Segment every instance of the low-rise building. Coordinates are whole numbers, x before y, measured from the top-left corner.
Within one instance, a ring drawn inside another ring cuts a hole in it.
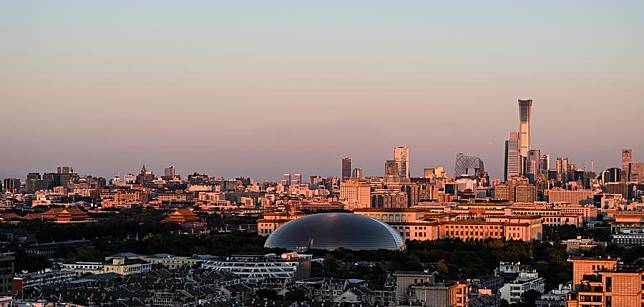
[[[243,282],[248,283],[280,284],[309,277],[312,256],[308,255],[293,253],[287,253],[279,257],[273,254],[261,256],[232,256],[224,259],[207,261],[202,263],[201,267],[209,270],[230,272],[240,277]]]
[[[33,244],[25,248],[25,252],[45,256],[49,258],[53,258],[57,251],[62,248],[73,248],[90,247],[94,244],[89,240],[69,240],[67,241],[57,242],[43,243]]]
[[[456,282],[437,282],[435,273],[418,272],[408,271],[395,271],[393,275],[396,287],[395,297],[397,306],[452,306],[463,307],[468,306],[469,288],[467,284]]]
[[[612,243],[623,246],[632,245],[644,245],[644,212],[619,212],[614,215],[615,220],[611,222],[611,237]]]
[[[566,299],[568,295],[572,290],[572,285],[569,283],[565,285],[559,285],[558,288],[554,289],[547,293],[540,296],[535,302],[536,307],[566,307]]]
[[[257,220],[257,231],[258,235],[263,236],[268,236],[274,231],[281,226],[286,223],[297,218],[304,216],[304,214],[299,213],[291,214],[279,212],[273,212],[271,213],[265,213],[261,218]]]
[[[15,254],[13,253],[0,253],[0,295],[7,295],[11,294],[12,286],[12,281],[14,276],[14,272]]]
[[[457,238],[463,240],[481,240],[489,238],[508,240],[519,240],[526,241],[541,240],[543,235],[543,225],[541,217],[535,216],[519,216],[490,214],[482,218],[473,218],[468,213],[461,220],[458,213],[446,213],[440,214],[430,213],[428,209],[415,208],[399,209],[380,209],[373,208],[357,210],[353,213],[368,216],[383,221],[391,226],[406,240],[434,240],[446,238]],[[466,209],[471,213],[474,209]],[[420,219],[412,220],[420,216]]]
[[[566,246],[566,251],[570,254],[578,254],[582,251],[592,249],[598,247],[605,248],[608,244],[605,242],[601,242],[595,241],[591,238],[583,239],[580,235],[574,239],[569,239],[562,242],[562,244]]]
[[[152,269],[152,265],[148,262],[137,258],[132,258],[123,257],[119,258],[112,258],[108,260],[104,263],[103,272],[108,273],[115,273],[121,275],[127,275],[138,274],[148,272]]]
[[[164,222],[177,223],[187,223],[200,221],[199,217],[193,210],[186,208],[182,208],[174,210],[165,217]]]
[[[537,272],[533,270],[534,271],[524,271],[520,272],[517,278],[511,282],[504,284],[499,291],[501,299],[505,300],[511,304],[517,303],[521,302],[521,298],[524,293],[530,290],[534,290],[540,293],[544,293],[545,285],[545,281],[543,278],[539,277]]]
[[[76,272],[65,270],[55,270],[48,269],[38,272],[34,272],[17,275],[13,278],[13,289],[16,291],[20,291],[33,288],[58,285],[63,284],[75,279],[79,276]]]
[[[101,262],[75,262],[73,263],[64,263],[60,264],[61,269],[75,272],[79,274],[96,274],[103,273],[104,269],[104,264]]]
[[[450,283],[438,283],[425,285],[421,284],[410,286],[413,298],[411,303],[415,306],[438,307],[446,306],[463,307],[467,307],[469,295],[467,284],[454,282]]]

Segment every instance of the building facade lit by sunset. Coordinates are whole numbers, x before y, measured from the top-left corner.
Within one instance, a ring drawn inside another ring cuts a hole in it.
[[[644,298],[643,294],[644,286],[644,270],[641,266],[637,267],[628,267],[620,265],[619,259],[603,258],[580,258],[573,258],[569,261],[573,263],[573,291],[568,296],[566,307],[589,307],[593,306],[612,307],[639,307],[644,306]]]
[[[520,125],[519,129],[520,147],[520,154],[524,162],[527,158],[531,143],[531,115],[532,99],[518,99],[519,109],[519,113]]]
[[[410,178],[410,161],[409,148],[406,146],[399,146],[394,149],[394,159],[398,165],[399,177]]]

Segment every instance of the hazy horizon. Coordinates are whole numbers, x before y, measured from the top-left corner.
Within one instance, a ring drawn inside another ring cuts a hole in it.
[[[504,141],[510,132],[519,130],[517,98],[532,98],[532,147],[552,156],[566,156],[579,166],[589,166],[594,159],[596,171],[619,166],[621,148],[632,148],[634,161],[644,161],[644,40],[644,1],[582,1],[429,3],[425,1],[390,3],[376,1],[307,3],[295,1],[190,3],[175,1],[62,1],[50,2],[18,1],[0,3],[0,90],[2,146],[0,153],[0,177],[25,177],[28,171],[53,172],[57,165],[70,165],[79,173],[109,177],[138,172],[143,163],[160,176],[165,166],[175,165],[179,174],[198,172],[224,177],[249,176],[263,180],[276,180],[285,172],[338,177],[341,157],[352,156],[353,166],[363,168],[367,176],[381,176],[395,146],[409,145],[412,175],[421,176],[423,168],[443,165],[451,176],[457,152],[482,157],[491,177],[502,177]]]

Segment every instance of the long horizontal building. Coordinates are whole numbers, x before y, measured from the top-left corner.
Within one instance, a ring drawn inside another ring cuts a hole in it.
[[[397,230],[405,240],[432,240],[445,238],[476,239],[493,238],[509,240],[541,240],[544,226],[558,226],[569,225],[580,227],[596,219],[598,210],[592,205],[588,205],[564,203],[550,204],[544,202],[526,203],[515,203],[507,201],[493,201],[477,200],[470,202],[420,202],[415,206],[407,208],[353,208],[354,213],[370,217],[387,223]],[[258,234],[265,236],[287,222],[304,215],[289,215],[285,213],[267,213],[257,221]]]
[[[261,218],[257,220],[257,229],[258,235],[263,236],[268,236],[279,227],[288,222],[297,218],[304,216],[304,214],[299,213],[291,214],[280,212],[272,212],[266,213]]]
[[[483,219],[456,219],[457,215],[451,214],[432,214],[418,208],[408,208],[406,209],[363,209],[355,210],[354,213],[363,215],[380,220],[390,225],[406,240],[434,240],[448,238],[456,238],[464,240],[479,240],[490,238],[509,240],[520,240],[524,241],[541,240],[543,233],[541,216],[506,216],[500,215],[487,217]]]
[[[623,212],[614,215],[615,220],[611,222],[611,233],[612,241],[614,244],[626,246],[627,245],[644,245],[644,213],[640,212]]]
[[[552,203],[559,203],[580,204],[585,201],[593,201],[594,192],[591,190],[574,190],[554,189],[550,189],[545,191],[545,192],[548,197],[548,201]]]
[[[598,211],[593,205],[586,205],[562,203],[557,204],[537,203],[486,202],[473,202],[469,203],[421,203],[413,208],[420,208],[424,209],[428,212],[456,214],[456,219],[478,219],[496,216],[525,216],[527,215],[544,217],[543,224],[549,226],[573,225],[579,227],[585,223],[596,219]]]
[[[252,256],[232,256],[225,259],[208,261],[201,264],[201,268],[217,271],[224,271],[232,273],[240,277],[243,282],[248,283],[267,283],[282,284],[294,280],[299,280],[310,276],[310,262],[313,256],[294,253],[288,253],[277,257],[276,255]]]

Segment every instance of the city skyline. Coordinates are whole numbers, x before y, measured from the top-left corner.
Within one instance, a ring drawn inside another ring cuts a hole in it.
[[[576,164],[575,161],[565,156],[557,157],[557,165],[551,164],[549,154],[540,155],[540,150],[531,148],[530,153],[537,152],[532,163],[532,170],[529,165],[527,170],[519,172],[519,141],[517,132],[510,132],[510,139],[505,141],[503,158],[504,162],[502,177],[489,177],[505,181],[514,177],[520,177],[530,175],[536,175],[535,170],[563,172],[571,163],[578,169],[582,169],[588,172],[594,172],[595,176],[601,177],[602,172],[617,169],[624,170],[632,161],[632,148],[622,148],[620,166],[616,166],[597,169],[593,160],[590,167],[583,164]],[[232,178],[249,178],[269,182],[282,182],[285,186],[293,182],[291,177],[295,176],[297,182],[307,182],[308,177],[329,178],[336,178],[340,180],[359,179],[366,175],[361,167],[351,168],[351,157],[344,157],[340,160],[341,164],[339,175],[327,175],[319,173],[304,174],[296,170],[285,171],[276,178],[261,178],[250,175],[242,175],[226,177],[188,169],[178,172],[176,166],[172,164],[162,167],[157,170],[156,178],[194,175],[192,174],[207,175],[211,177]],[[153,175],[156,170],[150,170],[144,163],[139,170],[134,170],[106,176],[89,173],[75,172],[73,167],[68,165],[61,165],[43,170],[34,170],[27,172],[27,180],[31,174],[73,173],[85,176],[103,177],[109,179],[118,177],[122,178],[148,172]],[[389,172],[394,172],[396,177],[404,178],[401,168],[401,162],[394,159],[386,159],[383,172],[365,176],[373,178],[386,178]],[[436,167],[444,168],[446,165],[435,165],[430,168],[425,167],[420,175],[414,175],[410,177],[421,178],[427,176],[426,170]],[[514,162],[509,162],[508,147],[514,141]],[[476,161],[467,163],[469,169],[473,163],[481,163],[480,157],[472,156],[464,156],[468,159]],[[394,150],[394,157],[400,148],[404,148],[408,157],[410,148],[403,146],[396,146]],[[470,169],[472,175],[483,176],[489,173],[483,170],[478,174],[474,173],[475,169]],[[25,175],[12,176],[4,178],[21,180]],[[457,153],[454,163],[458,169],[458,159],[464,153]],[[467,174],[463,172],[458,174],[453,174],[455,178]],[[507,172],[509,165],[513,165],[509,174]],[[409,166],[410,160],[403,160]],[[348,170],[349,175],[345,176]],[[394,170],[389,170],[390,166]]]
[[[19,177],[30,171],[47,171],[59,164],[72,165],[81,173],[108,177],[138,170],[143,162],[160,174],[166,165],[228,177],[245,176],[276,180],[283,172],[337,176],[337,160],[346,155],[368,175],[382,174],[382,163],[390,156],[391,148],[404,144],[412,150],[411,176],[421,176],[423,168],[442,165],[451,170],[455,153],[464,152],[483,158],[492,177],[502,178],[504,145],[509,130],[516,131],[516,99],[533,99],[531,145],[552,156],[565,156],[589,168],[592,159],[597,170],[620,166],[619,150],[632,147],[637,159],[642,160],[644,127],[640,122],[644,109],[644,42],[644,22],[635,12],[642,11],[643,3],[557,3],[557,11],[544,4],[525,4],[521,7],[492,3],[472,3],[465,8],[452,4],[412,3],[405,7],[373,2],[366,10],[362,5],[289,3],[289,14],[281,13],[277,5],[208,4],[201,7],[180,6],[175,3],[123,7],[125,2],[93,4],[62,2],[49,6],[23,1],[0,4],[0,25],[7,30],[0,35],[6,43],[1,51],[0,92],[3,108],[0,128],[3,132],[0,177]]]
[[[406,1],[156,1],[0,0],[0,296],[0,306],[252,306],[644,307],[644,39],[644,1]]]
[[[528,176],[536,176],[541,171],[555,170],[559,173],[562,169],[567,169],[569,161],[578,169],[600,173],[616,166],[596,169],[597,164],[594,159],[590,161],[590,168],[582,161],[578,163],[566,156],[557,156],[557,166],[553,167],[550,163],[550,154],[541,155],[541,150],[531,147],[531,134],[530,129],[531,125],[532,99],[518,99],[519,121],[519,131],[509,131],[509,138],[504,141],[504,150],[502,155],[503,165],[502,174],[498,177],[491,177],[507,181],[513,177]],[[389,159],[385,160],[385,168],[383,174],[373,173],[367,177],[385,177],[392,175],[399,178],[422,177],[411,171],[410,150],[408,146],[399,145],[393,148],[393,160]],[[338,176],[324,172],[306,174],[312,176],[336,177],[342,180],[352,178],[361,178],[364,174],[364,169],[352,167],[352,159],[349,155],[341,158],[341,168]],[[465,174],[464,170],[458,170],[464,167],[474,167],[472,162],[465,162],[474,159],[482,166],[484,162],[477,156],[465,156],[461,153],[457,153],[455,163],[457,170],[454,176],[458,177],[461,173]],[[298,170],[286,170],[276,182],[280,181],[286,185],[291,184],[291,175],[297,177],[294,182],[302,182],[302,172]],[[620,163],[622,171],[632,160],[632,148],[622,147]],[[215,177],[231,178],[247,177],[271,182],[275,178],[265,177],[257,177],[249,174],[230,176],[224,176],[219,174]],[[135,174],[135,170],[104,176],[90,173],[86,174],[107,178],[118,177]],[[167,174],[176,174],[176,168],[173,163],[167,167],[163,167],[163,174],[167,177],[174,177]],[[61,173],[61,168],[68,170],[62,173],[69,173],[72,167],[57,165],[57,173]],[[185,170],[183,176],[195,173],[209,174],[207,171],[199,171]],[[478,176],[488,176],[488,172],[482,169]],[[34,173],[38,174],[42,170],[30,170],[28,176]],[[144,162],[140,173],[148,171]],[[436,164],[431,167],[443,167],[450,164]],[[467,157],[462,162],[457,161],[463,157]],[[559,165],[560,161],[565,161],[565,165]],[[426,164],[422,172],[425,176]],[[18,176],[6,176],[21,178],[18,174]]]

